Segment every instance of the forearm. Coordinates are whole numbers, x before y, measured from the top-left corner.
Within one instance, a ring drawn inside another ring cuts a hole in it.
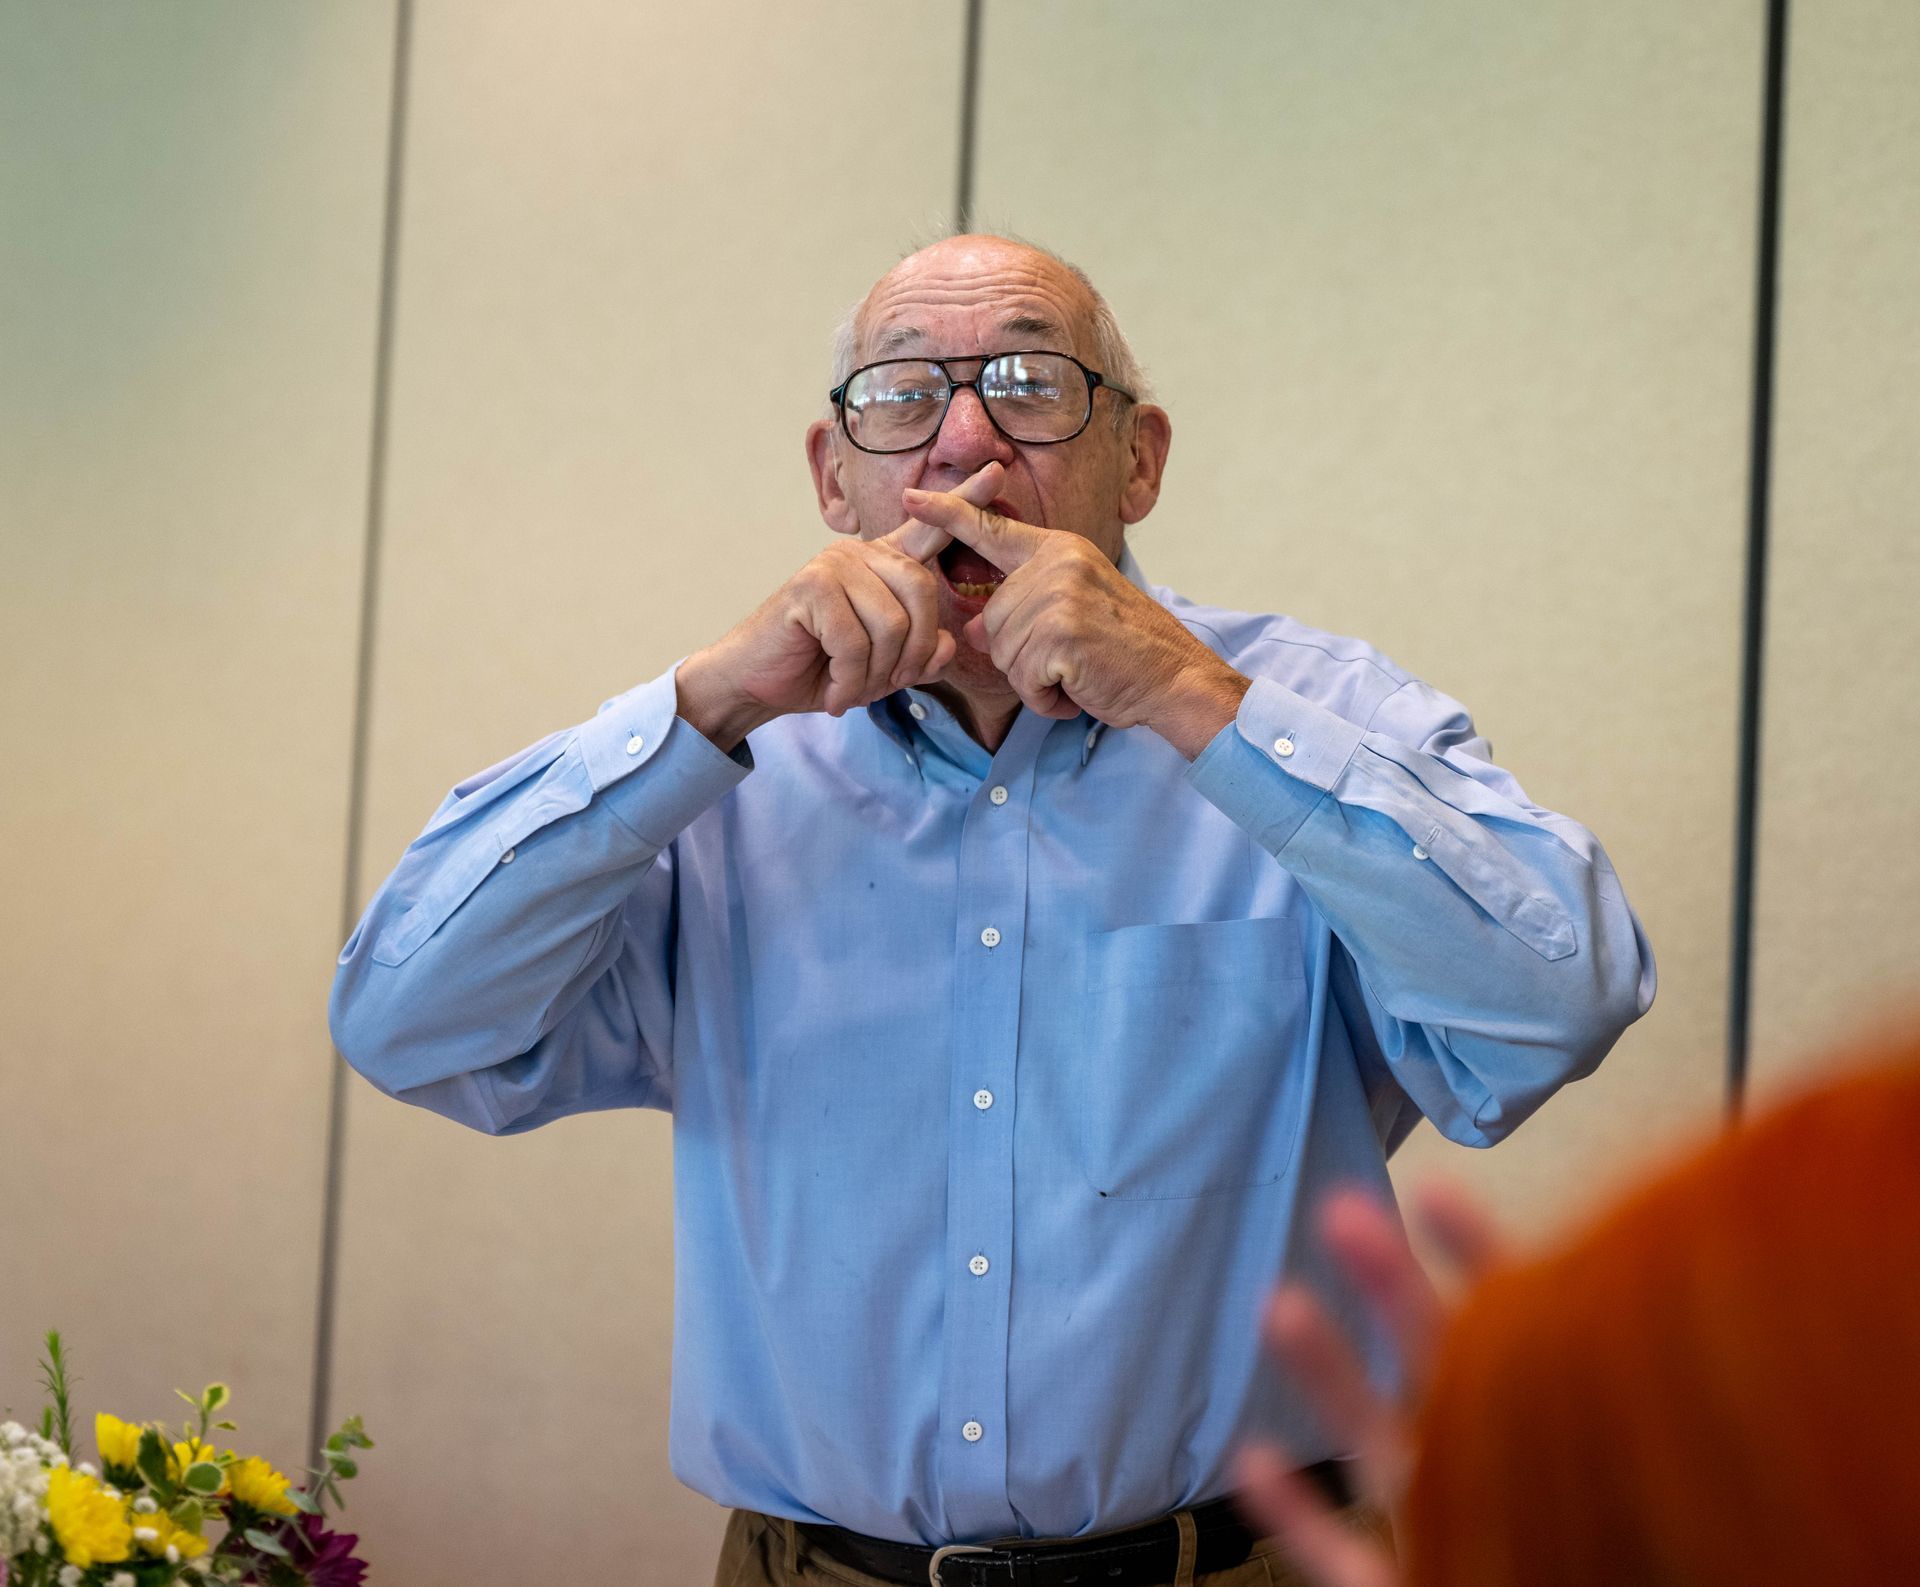
[[[1204,661],[1178,675],[1161,695],[1159,705],[1147,724],[1190,761],[1196,759],[1227,725],[1234,720],[1252,680],[1209,652]]]
[[[676,669],[676,713],[724,753],[732,753],[749,733],[781,714],[744,694],[709,649],[691,653]]]

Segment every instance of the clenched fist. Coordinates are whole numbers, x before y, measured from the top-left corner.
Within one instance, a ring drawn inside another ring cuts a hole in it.
[[[1234,717],[1249,681],[1192,635],[1167,609],[1132,583],[1098,546],[1079,534],[1019,522],[986,509],[974,494],[908,489],[902,500],[914,519],[967,545],[1004,574],[990,599],[962,630],[965,642],[985,652],[1024,704],[1041,715],[1070,719],[1082,710],[1111,727],[1149,726],[1191,759]]]
[[[911,519],[883,538],[841,541],[824,549],[719,641],[689,656],[676,673],[678,713],[723,748],[730,748],[754,728],[783,714],[824,710],[835,717],[893,692],[936,679],[955,656],[955,640],[939,623],[939,577],[931,565],[952,537],[934,525]],[[1001,486],[1005,470],[993,461],[958,486],[954,495],[970,503],[989,503]]]

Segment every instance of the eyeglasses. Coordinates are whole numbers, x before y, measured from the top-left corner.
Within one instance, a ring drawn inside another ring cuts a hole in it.
[[[902,358],[885,360],[859,368],[829,394],[850,442],[861,451],[883,454],[911,451],[930,441],[939,432],[955,390],[972,387],[993,427],[1010,440],[1026,444],[1057,444],[1077,437],[1090,421],[1095,389],[1103,387],[1130,402],[1138,399],[1068,354],[1031,350],[1001,353],[982,358]],[[976,363],[980,366],[973,379],[955,379],[950,366]]]

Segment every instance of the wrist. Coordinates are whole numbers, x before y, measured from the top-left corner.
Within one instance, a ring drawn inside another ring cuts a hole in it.
[[[1150,725],[1189,761],[1195,759],[1228,723],[1234,720],[1252,680],[1209,653],[1209,664],[1184,671],[1171,686]]]
[[[724,752],[730,752],[752,731],[780,714],[730,684],[707,651],[697,651],[687,657],[675,671],[676,713]]]

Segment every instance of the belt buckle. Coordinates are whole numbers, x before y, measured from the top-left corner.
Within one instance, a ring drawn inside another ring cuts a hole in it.
[[[995,1551],[989,1546],[975,1545],[947,1545],[936,1549],[929,1563],[929,1581],[932,1587],[942,1587],[941,1566],[948,1557],[965,1554],[990,1553]]]

